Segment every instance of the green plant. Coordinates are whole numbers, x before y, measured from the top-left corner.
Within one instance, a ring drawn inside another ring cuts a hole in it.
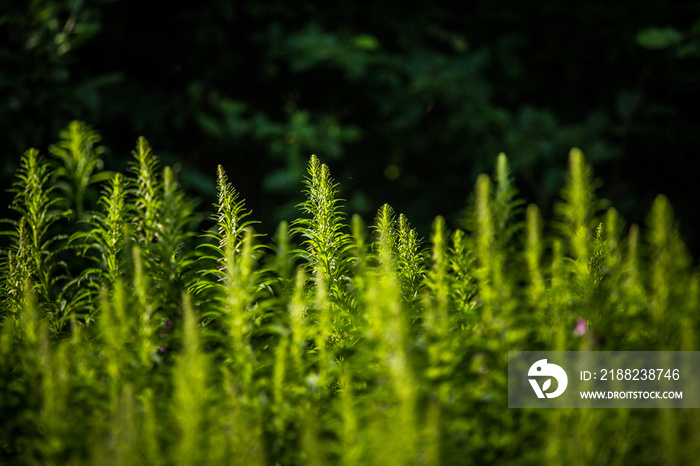
[[[48,184],[60,171],[30,150],[25,153],[13,187],[15,219],[5,223],[10,244],[0,260],[0,419],[0,461],[9,464],[296,464],[632,464],[693,464],[700,444],[696,417],[691,411],[637,410],[507,410],[506,405],[507,351],[529,349],[584,350],[697,350],[700,278],[684,247],[667,198],[657,197],[645,228],[625,225],[615,210],[596,198],[592,174],[579,150],[570,151],[570,174],[555,218],[545,221],[533,204],[523,210],[510,177],[507,158],[500,155],[494,176],[480,175],[464,228],[451,228],[442,216],[435,219],[429,241],[424,245],[405,217],[384,204],[369,229],[357,215],[347,224],[329,168],[311,156],[300,220],[281,224],[272,244],[254,231],[250,213],[220,166],[211,228],[201,233],[194,205],[181,192],[172,169],[158,170],[158,161],[144,138],[139,138],[131,171],[103,178],[100,198],[84,197],[84,222],[77,227],[67,207],[84,184],[67,184],[59,191]],[[73,125],[75,141],[95,134],[85,125]],[[59,155],[58,164],[71,162]]]

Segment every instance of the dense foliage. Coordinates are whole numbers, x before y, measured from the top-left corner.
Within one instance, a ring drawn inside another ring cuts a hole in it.
[[[209,219],[182,193],[171,167],[161,168],[146,139],[139,138],[127,173],[102,172],[98,134],[76,121],[62,132],[48,159],[32,148],[23,154],[12,190],[14,216],[3,233],[11,242],[0,263],[0,461],[6,464],[429,464],[693,464],[700,453],[698,419],[693,410],[519,410],[506,408],[507,351],[512,350],[697,350],[700,279],[681,241],[667,198],[656,197],[645,229],[626,225],[615,210],[596,198],[591,170],[578,149],[571,150],[568,176],[553,223],[544,222],[537,207],[519,201],[506,156],[499,156],[494,176],[480,175],[461,228],[450,229],[442,217],[435,218],[429,240],[420,239],[406,217],[384,204],[369,229],[356,214],[348,222],[328,167],[313,155],[308,164],[299,219],[281,224],[272,239],[256,234],[254,217],[220,166],[217,173],[217,199]]]
[[[316,153],[333,162],[337,179],[348,189],[346,205],[369,221],[377,204],[388,202],[411,218],[415,227],[426,237],[436,213],[454,222],[463,204],[464,185],[473,185],[478,174],[491,169],[499,152],[506,152],[522,195],[549,216],[566,171],[566,155],[572,146],[580,147],[604,183],[602,191],[630,221],[641,223],[657,192],[669,196],[683,221],[685,240],[700,255],[700,216],[692,201],[700,196],[694,175],[700,168],[696,155],[700,142],[697,111],[700,14],[697,2],[591,0],[576,10],[557,0],[541,0],[535,3],[477,0],[465,4],[441,1],[404,3],[387,0],[333,4],[311,0],[237,0],[214,0],[178,5],[160,0],[17,0],[4,2],[0,14],[0,126],[6,135],[0,143],[0,174],[8,185],[17,166],[17,156],[28,147],[45,147],[70,120],[87,120],[99,127],[111,150],[103,155],[108,169],[123,171],[134,134],[147,134],[166,163],[185,165],[178,180],[189,191],[210,202],[215,195],[215,172],[200,167],[246,165],[246,170],[229,171],[232,182],[249,196],[249,205],[263,223],[258,227],[270,234],[279,220],[293,218],[308,154]]]

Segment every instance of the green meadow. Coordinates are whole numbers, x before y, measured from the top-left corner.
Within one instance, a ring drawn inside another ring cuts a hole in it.
[[[700,276],[682,240],[668,199],[658,195],[643,225],[627,224],[610,203],[596,197],[596,181],[580,150],[570,151],[568,175],[551,219],[519,198],[504,154],[491,173],[479,176],[472,193],[465,185],[463,221],[455,226],[436,216],[429,237],[420,238],[405,215],[379,204],[375,218],[367,221],[347,211],[323,154],[309,158],[297,219],[280,223],[274,236],[256,233],[257,219],[225,172],[245,167],[210,167],[217,175],[217,199],[213,205],[200,205],[181,190],[174,170],[162,165],[144,137],[138,139],[125,174],[102,170],[100,135],[84,123],[72,122],[47,151],[26,150],[14,178],[10,219],[3,222],[0,264],[0,463],[15,465],[335,465],[593,465],[695,464],[700,456],[700,418],[693,409],[509,409],[507,401],[507,355],[512,350],[697,350],[700,321]]]

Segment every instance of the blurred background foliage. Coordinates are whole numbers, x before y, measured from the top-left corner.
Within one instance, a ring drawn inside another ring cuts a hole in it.
[[[548,213],[562,184],[570,147],[581,147],[605,188],[599,195],[611,199],[628,220],[641,223],[656,193],[665,193],[675,207],[686,240],[697,257],[700,246],[700,214],[694,204],[700,197],[698,182],[700,131],[696,102],[700,91],[700,4],[692,2],[594,0],[574,7],[561,2],[475,1],[455,7],[453,2],[354,2],[211,0],[181,6],[162,0],[4,0],[0,13],[0,146],[3,185],[8,187],[21,153],[31,146],[45,150],[71,119],[89,121],[112,150],[103,155],[107,168],[123,170],[136,137],[145,134],[164,162],[172,165],[184,187],[211,206],[216,164],[222,163],[266,232],[294,214],[293,206],[301,201],[300,186],[308,156],[314,152],[329,164],[347,194],[346,209],[370,216],[386,201],[408,216],[423,236],[436,214],[456,222],[478,173],[490,172],[499,151],[507,153],[521,193]]]

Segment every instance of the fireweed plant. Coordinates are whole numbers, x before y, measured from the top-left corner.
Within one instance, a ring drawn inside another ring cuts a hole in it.
[[[508,350],[697,350],[700,279],[681,240],[668,200],[660,195],[653,204],[645,230],[625,224],[615,210],[595,197],[594,181],[579,149],[570,152],[570,170],[554,219],[546,223],[537,208],[518,199],[504,154],[499,157],[494,176],[480,175],[461,228],[451,230],[439,216],[428,239],[419,239],[406,217],[385,204],[368,227],[358,216],[346,217],[328,166],[311,156],[298,220],[281,224],[272,239],[256,234],[254,218],[220,166],[217,172],[218,197],[209,221],[182,192],[172,169],[162,168],[144,137],[138,139],[127,174],[102,171],[98,133],[76,121],[64,131],[46,159],[34,148],[23,154],[13,187],[13,219],[4,222],[0,281],[0,464],[296,465],[589,464],[693,464],[700,455],[700,419],[693,410],[516,410],[507,408],[507,354]]]

